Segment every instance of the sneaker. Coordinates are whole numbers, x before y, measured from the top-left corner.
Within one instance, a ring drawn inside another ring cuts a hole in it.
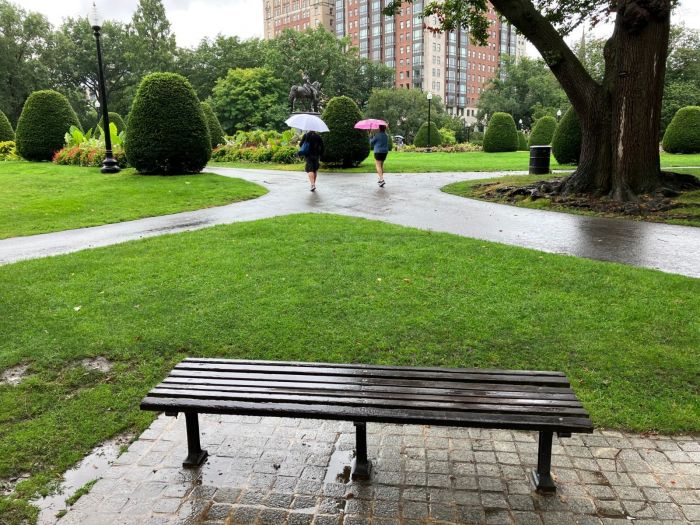
[[[378,183],[379,187],[384,187],[385,185],[385,180],[381,179],[383,180],[379,180]]]
[[[316,190],[316,186],[314,185],[312,185],[310,189],[311,192],[314,192]]]

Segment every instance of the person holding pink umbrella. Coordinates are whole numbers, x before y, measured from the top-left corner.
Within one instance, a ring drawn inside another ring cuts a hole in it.
[[[385,187],[384,172],[384,163],[387,157],[389,149],[389,139],[386,130],[386,125],[379,125],[379,131],[370,139],[370,147],[372,147],[374,155],[379,187]]]
[[[384,187],[385,183],[384,176],[384,163],[388,154],[389,148],[389,138],[386,133],[387,125],[384,121],[376,119],[365,119],[356,123],[354,127],[358,129],[372,130],[378,128],[379,132],[374,135],[370,140],[370,146],[373,150],[375,161],[375,165],[378,177],[378,183],[380,187]]]

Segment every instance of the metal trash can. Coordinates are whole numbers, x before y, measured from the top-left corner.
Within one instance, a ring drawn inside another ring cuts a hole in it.
[[[530,146],[530,155],[529,174],[550,174],[550,166],[551,146],[547,145]]]

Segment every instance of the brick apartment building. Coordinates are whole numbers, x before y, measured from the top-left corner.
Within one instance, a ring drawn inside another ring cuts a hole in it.
[[[413,4],[405,4],[396,17],[385,17],[381,12],[387,0],[263,0],[265,23],[264,38],[271,38],[288,28],[300,30],[322,26],[340,37],[349,37],[353,45],[359,48],[360,56],[385,64],[395,70],[395,84],[397,88],[416,88],[432,92],[441,97],[448,112],[461,117],[468,123],[475,122],[478,98],[490,80],[497,75],[499,63],[505,55],[520,56],[524,53],[525,41],[510,24],[501,21],[493,8],[489,7],[488,17],[491,22],[486,46],[476,46],[470,43],[466,32],[462,30],[446,33],[434,33],[425,28],[438,25],[436,20],[423,19],[423,0],[415,0]]]

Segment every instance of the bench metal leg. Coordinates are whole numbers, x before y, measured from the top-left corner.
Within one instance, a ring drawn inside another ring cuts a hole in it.
[[[183,463],[183,467],[188,468],[194,468],[199,466],[204,462],[208,455],[206,450],[201,449],[199,432],[198,413],[194,412],[185,412],[188,449],[188,455]]]
[[[365,422],[354,422],[356,429],[356,456],[352,468],[352,480],[367,480],[370,478],[371,464],[367,457],[367,447],[366,424]]]
[[[532,471],[532,480],[536,488],[537,492],[544,493],[552,493],[556,492],[556,487],[551,476],[551,455],[553,432],[539,432],[538,459],[537,469]]]

